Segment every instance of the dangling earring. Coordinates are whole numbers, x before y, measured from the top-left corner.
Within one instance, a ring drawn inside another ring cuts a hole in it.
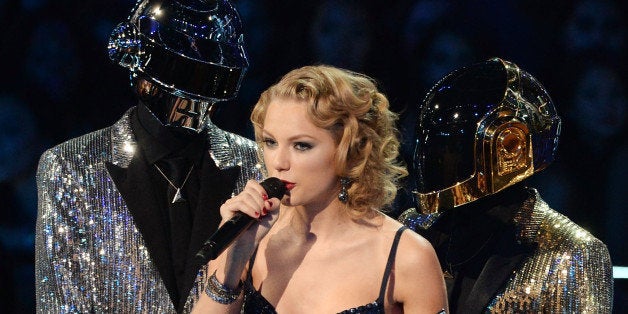
[[[342,203],[347,203],[348,199],[348,191],[347,191],[350,181],[350,179],[345,177],[341,177],[340,180],[341,188],[338,198]]]

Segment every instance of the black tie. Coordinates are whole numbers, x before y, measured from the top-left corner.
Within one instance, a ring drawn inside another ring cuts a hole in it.
[[[185,294],[182,290],[184,279],[187,255],[191,236],[192,222],[190,204],[186,197],[186,184],[189,179],[192,166],[182,157],[164,159],[165,167],[164,172],[170,175],[170,179],[177,188],[169,184],[168,193],[168,207],[170,226],[172,259],[179,295]],[[182,198],[172,203],[172,201],[177,191],[179,187]]]

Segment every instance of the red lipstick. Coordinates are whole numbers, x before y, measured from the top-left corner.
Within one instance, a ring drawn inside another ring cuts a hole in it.
[[[288,191],[289,190],[290,190],[294,188],[296,184],[285,180],[281,180],[285,185]]]

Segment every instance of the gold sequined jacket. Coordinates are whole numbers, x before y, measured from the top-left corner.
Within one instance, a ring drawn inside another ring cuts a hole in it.
[[[110,163],[123,168],[128,166],[132,158],[137,144],[130,127],[130,110],[112,126],[70,140],[46,151],[41,157],[37,173],[38,201],[38,213],[36,229],[36,280],[37,312],[45,313],[172,313],[176,311],[158,271],[151,260],[146,244],[125,202],[106,169],[105,164]],[[252,141],[222,130],[208,121],[208,139],[211,148],[209,153],[219,170],[240,167],[234,191],[239,192],[249,179],[261,179],[260,167],[257,163],[256,144]],[[203,290],[206,274],[206,267],[201,267],[184,307],[184,312],[189,312]]]
[[[512,246],[527,245],[534,248],[531,252],[517,256],[504,256],[496,253],[487,260],[470,294],[474,297],[461,304],[458,313],[610,313],[612,309],[613,293],[612,267],[608,250],[602,242],[561,214],[551,209],[541,198],[536,190],[530,188],[530,196],[513,218],[518,231]],[[398,217],[401,222],[417,231],[426,230],[437,220],[436,216],[422,215],[415,209],[409,209]]]

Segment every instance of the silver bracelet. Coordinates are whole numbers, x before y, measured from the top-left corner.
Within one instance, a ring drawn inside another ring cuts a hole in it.
[[[237,300],[242,290],[242,281],[239,282],[238,286],[234,289],[232,289],[219,282],[216,276],[216,271],[210,276],[208,283],[206,287],[205,292],[211,299],[219,303],[224,304],[231,304]]]

